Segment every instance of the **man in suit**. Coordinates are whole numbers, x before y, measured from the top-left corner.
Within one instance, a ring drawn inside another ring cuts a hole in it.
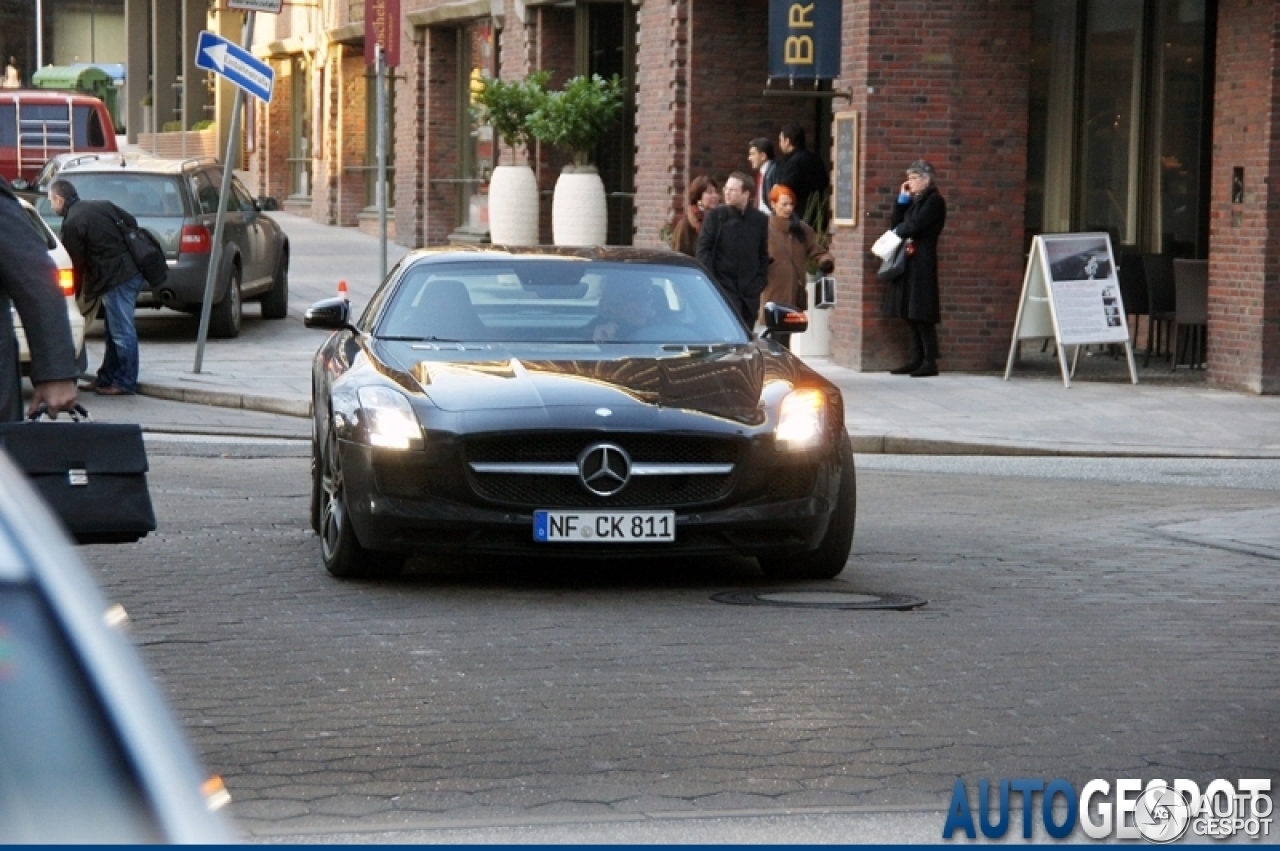
[[[734,172],[724,183],[724,203],[706,213],[698,240],[697,259],[709,272],[743,318],[748,328],[753,328],[759,311],[761,294],[766,287],[769,261],[768,246],[769,218],[751,205],[753,179],[743,172]]]
[[[773,215],[773,210],[769,198],[770,192],[777,183],[778,168],[775,159],[775,152],[773,143],[765,137],[758,137],[749,142],[748,159],[757,176],[754,206],[766,215]]]
[[[76,404],[76,355],[64,296],[57,285],[56,268],[43,241],[31,224],[7,180],[0,176],[0,254],[0,416],[5,422],[22,420],[22,392],[18,345],[12,321],[11,303],[21,317],[30,353],[30,376],[35,391],[26,413],[36,413],[43,405],[53,417],[59,412],[72,410]]]

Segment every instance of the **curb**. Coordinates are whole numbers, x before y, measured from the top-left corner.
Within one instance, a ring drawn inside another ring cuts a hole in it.
[[[923,455],[946,456],[1166,458],[1259,459],[1280,459],[1280,451],[1247,451],[1160,447],[1137,449],[1118,447],[1055,447],[1025,443],[990,441],[970,441],[849,432],[854,454],[883,455]],[[309,419],[313,414],[310,400],[289,399],[231,392],[193,389],[150,383],[140,383],[138,394],[165,400],[274,414]]]
[[[145,396],[179,402],[268,413],[309,419],[312,415],[311,400],[286,399],[223,391],[215,391],[185,388],[149,383],[139,383],[138,393]]]
[[[1043,446],[1030,443],[1002,442],[994,441],[976,442],[891,435],[859,434],[851,432],[850,437],[854,454],[962,456],[1157,458],[1254,459],[1280,459],[1280,451],[1203,449],[1180,447],[1155,447],[1144,449],[1136,449],[1125,447],[1079,447]]]

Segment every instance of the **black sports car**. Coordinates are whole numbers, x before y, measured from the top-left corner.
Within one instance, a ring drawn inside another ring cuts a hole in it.
[[[336,298],[311,306],[306,325],[336,330],[317,352],[313,370],[314,419],[311,517],[327,570],[339,578],[398,571],[409,554],[515,553],[592,558],[733,553],[757,557],[766,575],[791,578],[830,578],[844,569],[852,544],[857,491],[840,390],[776,343],[754,337],[699,265],[682,255],[631,248],[422,249],[407,255],[393,270],[354,325],[346,301]],[[808,328],[804,313],[772,304],[765,311],[772,331],[794,333]]]

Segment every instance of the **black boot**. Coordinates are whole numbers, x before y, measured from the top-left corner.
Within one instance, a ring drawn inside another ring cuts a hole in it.
[[[924,362],[923,344],[921,335],[916,322],[909,322],[909,329],[911,334],[910,347],[910,357],[907,363],[897,368],[890,370],[890,374],[897,375],[910,375],[920,368]]]
[[[913,322],[913,328],[917,328],[920,335],[923,353],[922,363],[915,370],[910,373],[911,377],[931,377],[939,374],[937,365],[938,349],[936,330],[935,324],[930,322]]]

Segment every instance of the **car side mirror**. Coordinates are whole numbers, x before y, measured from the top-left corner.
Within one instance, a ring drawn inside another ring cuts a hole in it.
[[[771,333],[793,334],[807,331],[809,325],[806,312],[790,306],[767,302],[764,307],[764,318],[767,331]]]
[[[276,198],[269,196],[258,197],[256,202],[257,208],[261,211],[276,211],[280,210],[279,202]]]
[[[25,191],[30,188],[30,184],[27,180],[20,178],[15,178],[11,183],[12,188],[17,191]]]
[[[315,328],[335,330],[340,330],[352,327],[349,320],[350,316],[350,302],[343,298],[330,298],[315,303],[307,309],[304,315],[304,326],[308,328]]]

